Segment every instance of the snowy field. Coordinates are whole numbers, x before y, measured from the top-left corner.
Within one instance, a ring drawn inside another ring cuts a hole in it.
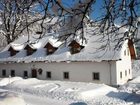
[[[6,78],[0,79],[0,105],[140,105],[140,74],[139,76],[140,71],[139,67],[139,63],[135,63],[133,67],[135,68],[134,73],[134,79],[125,84],[117,89],[106,85],[104,84],[84,83],[80,82],[69,82],[40,80],[33,78],[25,79],[19,78],[21,77]]]
[[[1,87],[0,94],[0,105],[140,105],[140,76],[126,84],[122,86],[118,89],[102,84],[87,83],[73,82],[52,81],[46,81],[35,79],[23,79],[19,77],[10,78],[5,78],[0,80],[0,89]]]

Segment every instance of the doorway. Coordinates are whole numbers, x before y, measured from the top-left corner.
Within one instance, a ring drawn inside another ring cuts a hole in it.
[[[37,78],[37,70],[36,69],[32,69],[32,78]]]

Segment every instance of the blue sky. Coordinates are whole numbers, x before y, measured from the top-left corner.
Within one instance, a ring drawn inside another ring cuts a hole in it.
[[[96,18],[100,16],[101,16],[102,13],[101,10],[102,12],[101,7],[103,0],[96,0],[96,2],[93,8],[94,11],[93,12],[90,16],[92,19]],[[69,7],[73,6],[74,5],[74,1],[77,1],[75,0],[62,0],[63,4],[64,4]]]
[[[102,8],[103,0],[96,0],[96,2],[93,7],[93,10],[90,16],[92,19],[100,17],[104,12],[103,11],[101,8]],[[74,1],[78,1],[80,0],[62,0],[63,4],[64,4],[70,7],[71,6],[73,6],[74,2]],[[138,7],[139,9],[138,10],[136,9],[139,16],[140,16],[140,10],[139,12],[140,8],[140,7]],[[121,2],[121,0],[118,0],[118,2]],[[140,0],[135,0],[138,1]],[[140,5],[139,4],[139,6],[140,6]]]

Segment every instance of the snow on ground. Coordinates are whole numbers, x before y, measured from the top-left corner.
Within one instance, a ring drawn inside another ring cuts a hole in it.
[[[131,81],[130,81],[127,83],[123,85],[119,88],[120,93],[122,93],[124,95],[129,95],[124,99],[128,102],[132,102],[136,104],[136,103],[140,105],[140,76],[139,76],[135,78]]]
[[[86,83],[74,82],[51,81],[47,81],[39,80],[34,78],[26,79],[20,79],[20,81],[18,77],[17,81],[11,82],[11,83],[6,85],[2,87],[1,88],[18,92],[22,93],[22,92],[34,95],[37,95],[43,97],[49,97],[54,98],[60,100],[62,99],[67,100],[75,100],[84,99],[92,97],[105,95],[109,93],[111,91],[117,91],[116,89],[103,84]],[[9,81],[9,79],[6,80]]]
[[[22,77],[17,77],[1,78],[0,81],[0,105],[140,105],[140,61],[138,60],[133,62],[133,80],[132,80],[125,84],[119,87],[118,89],[116,88],[111,87],[104,84],[85,83],[79,82],[57,81],[39,80],[34,78],[24,79],[20,78]]]
[[[8,78],[6,78],[0,79],[0,86],[4,86],[15,81],[23,79],[20,77],[11,77],[13,78],[10,77]]]
[[[133,77],[135,77],[140,76],[140,60],[134,60],[132,64],[133,71],[132,74],[133,72]]]
[[[127,83],[123,85],[119,88],[122,92],[123,91],[130,93],[135,93],[140,95],[140,76],[139,76],[135,78],[131,81],[130,81]],[[139,98],[140,98],[140,97],[139,96]]]
[[[23,98],[14,93],[2,90],[0,90],[0,105],[27,105],[23,99],[21,99]]]
[[[49,105],[53,104],[54,105],[140,105],[140,94],[138,93],[133,93],[131,90],[130,92],[126,91],[124,90],[128,88],[132,85],[126,85],[126,87],[120,89],[119,91],[115,88],[108,86],[104,84],[85,83],[79,82],[57,81],[39,80],[34,78],[24,79],[23,79],[19,77],[16,77],[12,78],[5,78],[0,80],[0,88],[16,94],[21,95],[27,104],[28,105]],[[140,80],[139,76],[138,78],[137,78],[129,83],[130,84],[135,83],[137,84]],[[0,104],[1,105],[6,105],[4,104]],[[6,82],[5,83],[5,84],[2,83]],[[8,92],[4,93],[7,94],[7,93]]]

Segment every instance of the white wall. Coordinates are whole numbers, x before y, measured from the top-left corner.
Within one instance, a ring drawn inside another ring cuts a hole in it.
[[[46,76],[46,71],[51,71],[52,75],[52,80],[64,80],[63,77],[63,72],[69,72],[70,78],[71,79],[65,81],[73,81],[84,82],[88,82],[103,83],[111,85],[120,85],[125,83],[130,79],[132,78],[131,60],[130,56],[130,51],[128,56],[127,50],[128,51],[127,49],[126,54],[124,57],[124,50],[125,50],[128,48],[124,48],[122,51],[122,60],[116,61],[112,61],[94,62],[69,62],[71,63],[62,62],[44,63],[45,62],[27,63],[21,63],[15,64],[17,63],[5,64],[0,64],[0,70],[5,69],[6,69],[7,75],[5,76],[9,76],[12,69],[15,70],[17,76],[22,76],[22,78],[24,74],[23,73],[25,70],[28,71],[28,76],[31,77],[31,70],[34,68],[40,69],[39,68],[43,69],[42,75],[39,75],[39,72],[37,78],[42,79],[47,79]],[[93,72],[99,72],[100,74],[100,81],[94,80],[93,79]],[[125,70],[127,70],[127,76],[125,76]],[[2,77],[2,71],[0,71],[0,77]],[[120,78],[120,72],[122,72],[122,78]],[[130,75],[129,72],[129,68],[130,70]]]
[[[24,63],[14,64],[4,64],[6,65],[0,64],[0,70],[5,69],[7,70],[7,76],[10,75],[10,70],[12,70],[12,69],[16,71],[16,75],[19,76],[23,76],[23,71],[28,69],[29,77],[31,77],[31,69],[34,68],[42,68],[43,70],[42,76],[38,74],[38,78],[41,79],[47,79],[46,76],[46,71],[51,71],[52,73],[52,80],[64,80],[63,77],[63,72],[69,72],[70,77],[69,81],[88,82],[103,83],[107,84],[116,83],[115,75],[116,69],[114,68],[115,66],[115,62],[110,62],[110,64],[106,61],[102,61],[104,62],[72,62],[68,63],[64,62],[54,63],[46,63],[42,62],[27,64],[28,63],[22,64]],[[93,81],[92,73],[95,72],[99,72],[100,74],[100,81],[94,80]],[[1,71],[0,72],[0,76],[2,76]],[[111,76],[112,80],[110,82],[110,78]],[[111,67],[111,72],[110,73],[110,69]],[[110,75],[113,74],[113,76]],[[109,65],[111,64],[111,66]]]
[[[113,86],[117,85],[117,74],[116,76],[117,72],[116,65],[116,61],[109,61],[108,63],[110,67],[110,85],[114,85]]]
[[[125,83],[130,79],[132,78],[132,65],[130,53],[129,49],[127,45],[125,45],[121,52],[122,60],[120,60],[116,62],[117,72],[117,84],[120,85]],[[120,78],[120,72],[122,72],[122,78]],[[125,75],[125,71],[127,71],[127,75]],[[124,53],[126,50],[126,56]],[[129,70],[130,68],[130,72],[129,74]]]

